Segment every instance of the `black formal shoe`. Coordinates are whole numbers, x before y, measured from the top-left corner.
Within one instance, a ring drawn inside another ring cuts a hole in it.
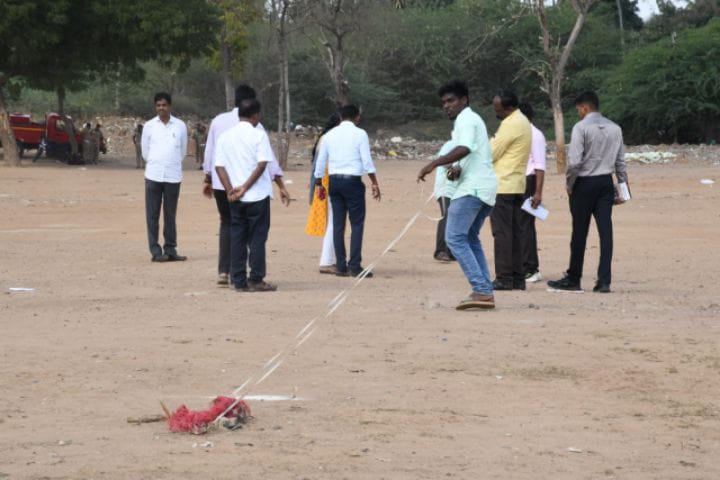
[[[513,281],[513,284],[512,289],[515,290],[526,290],[526,283],[523,281]]]
[[[504,283],[498,280],[494,280],[493,283],[493,290],[498,291],[509,291],[513,289],[512,285]]]
[[[611,293],[610,286],[609,284],[604,284],[598,283],[593,287],[593,292],[602,293]]]
[[[248,292],[249,290],[248,284],[246,283],[242,284],[236,285],[234,287],[236,292]]]
[[[339,268],[335,273],[336,276],[343,277],[347,277],[351,274],[350,273],[347,269],[343,270],[339,270]]]
[[[442,252],[439,252],[434,255],[434,259],[440,262],[447,263],[448,263],[454,260],[452,256],[449,253],[441,251]]]
[[[153,255],[151,261],[154,262],[166,262],[170,260],[169,256],[160,254],[161,255]]]
[[[573,282],[566,274],[562,279],[558,280],[551,280],[546,283],[551,288],[556,290],[577,291],[581,291],[580,282]]]
[[[350,275],[354,277],[359,277],[362,273],[364,270],[365,269],[360,269],[358,270],[352,270],[350,271]],[[372,272],[367,272],[367,273],[364,278],[371,278],[374,276]]]
[[[168,257],[168,261],[185,261],[187,260],[187,256],[184,256],[176,254],[168,254],[167,257]]]

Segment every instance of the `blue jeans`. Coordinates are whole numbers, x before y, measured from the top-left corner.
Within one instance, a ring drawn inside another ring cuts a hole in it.
[[[473,292],[489,295],[493,295],[493,289],[486,258],[483,251],[479,237],[479,233],[483,223],[493,208],[474,196],[464,196],[451,201],[448,211],[446,230],[446,242],[472,287]]]

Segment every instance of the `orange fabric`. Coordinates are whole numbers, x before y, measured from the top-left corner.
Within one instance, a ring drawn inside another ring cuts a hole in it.
[[[324,236],[327,227],[328,207],[328,198],[327,200],[329,181],[329,175],[326,167],[325,175],[322,180],[322,184],[325,189],[326,197],[323,201],[319,198],[316,189],[314,194],[312,203],[309,211],[308,218],[305,229],[305,234],[312,236]]]

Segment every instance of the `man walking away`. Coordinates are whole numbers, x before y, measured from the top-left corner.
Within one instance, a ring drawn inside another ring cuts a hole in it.
[[[367,174],[370,178],[373,198],[380,201],[381,195],[370,152],[368,133],[358,127],[361,116],[357,106],[347,105],[340,110],[341,123],[323,137],[315,167],[315,183],[321,199],[326,195],[322,184],[326,163],[329,171],[329,191],[333,217],[333,236],[336,259],[336,276],[359,276],[363,270],[361,263],[362,257],[361,253],[366,210],[365,197],[365,186],[362,181],[362,175]],[[347,261],[344,239],[346,220],[348,216],[351,226],[350,257]],[[366,277],[373,277],[372,272],[368,272]]]
[[[599,99],[593,91],[587,91],[580,94],[575,100],[575,106],[581,120],[573,127],[567,165],[566,184],[573,224],[572,228],[570,266],[562,280],[548,281],[549,288],[561,290],[580,291],[586,243],[591,216],[595,218],[600,240],[600,258],[594,292],[609,293],[611,282],[611,267],[613,248],[612,210],[613,204],[620,204],[622,200],[616,197],[612,177],[613,171],[620,183],[628,181],[621,128],[603,116],[599,111]]]
[[[145,174],[145,186],[146,218],[149,247],[153,262],[183,261],[188,258],[177,254],[176,214],[182,177],[182,162],[187,152],[187,128],[184,122],[171,115],[172,101],[170,94],[163,92],[155,94],[154,100],[157,116],[145,123],[142,133],[141,142],[142,155],[146,163]],[[158,242],[159,218],[161,207],[163,212],[163,230],[164,244],[162,250]]]
[[[238,111],[239,123],[222,134],[218,140],[215,158],[215,168],[225,190],[230,207],[231,221],[230,231],[231,275],[236,291],[262,292],[275,291],[278,287],[263,281],[266,274],[266,251],[265,247],[270,227],[270,196],[272,192],[272,185],[267,167],[272,157],[266,133],[255,129],[259,122],[261,105],[255,98],[241,101]],[[247,272],[248,262],[250,269],[249,276]]]
[[[446,242],[472,287],[472,293],[458,304],[457,309],[483,308],[487,309],[495,307],[492,284],[487,263],[479,237],[480,230],[485,219],[490,213],[495,202],[497,183],[495,174],[492,167],[492,158],[485,125],[480,116],[469,107],[469,91],[465,81],[453,80],[440,87],[438,94],[441,99],[443,109],[454,124],[452,135],[453,148],[446,154],[427,164],[418,174],[418,181],[424,181],[424,177],[440,166],[448,166],[448,179],[457,181],[448,212],[446,231]]]
[[[509,91],[502,91],[493,98],[493,107],[498,118],[503,119],[491,143],[493,163],[498,180],[498,192],[495,205],[491,215],[491,226],[494,239],[495,267],[496,279],[494,283],[494,290],[510,290],[514,289],[525,290],[525,274],[523,266],[523,255],[522,242],[523,238],[521,218],[523,213],[521,209],[525,187],[525,174],[532,141],[532,132],[529,121],[517,108],[518,100],[516,95]]]
[[[243,100],[256,99],[256,91],[248,85],[239,85],[235,92],[235,109],[219,114],[212,121],[206,137],[206,142],[204,153],[203,169],[205,173],[203,192],[206,197],[215,199],[216,205],[220,218],[218,268],[218,275],[217,284],[223,286],[228,285],[231,266],[231,249],[230,234],[231,214],[227,194],[217,174],[215,167],[215,153],[218,140],[223,133],[239,124],[239,107]],[[263,138],[267,143],[265,147],[271,157],[267,167],[270,177],[278,186],[282,203],[288,207],[290,200],[290,196],[283,183],[283,172],[279,165],[270,145],[270,142],[262,123],[258,123],[255,128],[260,132],[265,134]]]
[[[525,202],[530,197],[532,207],[537,208],[542,202],[542,195],[546,165],[546,141],[543,133],[532,123],[534,112],[531,105],[527,103],[520,103],[518,108],[531,123],[532,133],[531,149],[526,172],[526,188],[523,198]],[[535,283],[543,279],[539,269],[535,216],[523,211],[521,211],[521,220],[523,235],[523,264],[526,282]]]

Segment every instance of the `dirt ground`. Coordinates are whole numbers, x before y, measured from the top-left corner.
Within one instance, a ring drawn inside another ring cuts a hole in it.
[[[158,402],[204,409],[211,396],[229,393],[257,371],[311,319],[325,313],[327,303],[353,280],[317,274],[320,240],[305,235],[308,165],[296,160],[285,174],[295,201],[288,209],[274,201],[268,252],[268,280],[279,285],[277,293],[241,294],[215,286],[218,223],[214,203],[200,196],[201,174],[188,158],[178,213],[179,253],[190,256],[186,263],[153,264],[147,249],[144,217],[143,176],[131,157],[115,155],[96,166],[64,166],[45,159],[20,169],[0,168],[0,479],[557,479],[720,479],[720,240],[720,166],[710,161],[680,160],[664,165],[629,165],[633,201],[615,210],[614,294],[567,294],[547,292],[544,284],[531,284],[526,292],[497,292],[495,312],[457,312],[453,306],[470,291],[458,265],[433,262],[436,204],[425,205],[424,215],[377,265],[374,278],[364,281],[316,333],[250,394],[296,396],[293,401],[250,401],[255,419],[240,431],[217,430],[202,436],[169,433],[164,423],[130,425],[126,417],[162,413]],[[422,160],[378,160],[378,173],[384,195],[381,204],[369,201],[364,250],[365,264],[378,257],[430,194],[413,181]],[[544,202],[552,214],[539,228],[541,270],[546,278],[557,278],[568,265],[570,221],[561,175],[549,174]],[[591,230],[583,286],[592,288],[598,255],[597,234]],[[488,224],[482,230],[483,246],[492,262],[492,240]],[[31,292],[9,292],[14,287],[34,288]],[[719,183],[700,184],[705,177]]]

